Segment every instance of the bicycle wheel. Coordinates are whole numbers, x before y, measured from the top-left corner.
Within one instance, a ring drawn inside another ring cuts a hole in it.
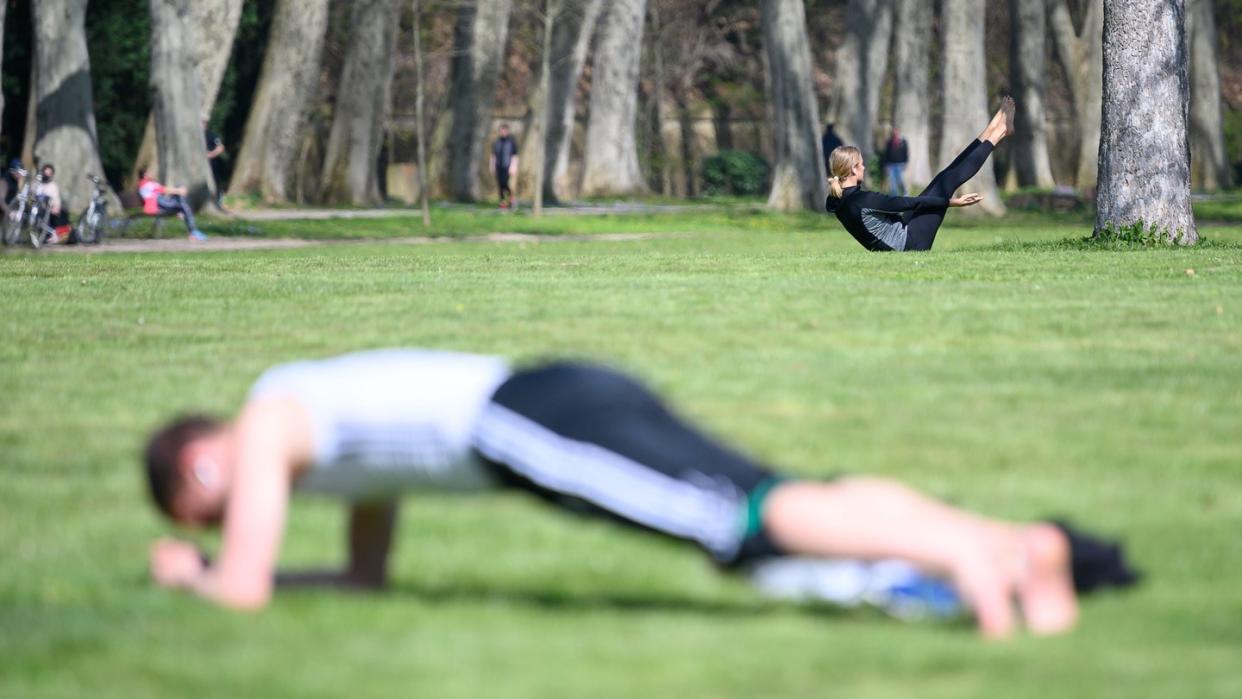
[[[22,229],[22,219],[21,212],[17,211],[12,211],[3,222],[2,241],[5,246],[10,246],[15,245],[19,241]]]
[[[70,242],[82,244],[95,244],[99,242],[105,221],[105,216],[97,210],[91,210],[79,219],[71,234]]]

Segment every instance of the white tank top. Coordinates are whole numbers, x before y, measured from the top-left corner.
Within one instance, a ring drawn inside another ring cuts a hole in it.
[[[264,373],[251,390],[251,398],[276,395],[292,397],[306,410],[313,425],[313,463],[293,483],[296,490],[328,494],[352,500],[384,499],[414,488],[468,490],[490,487],[493,481],[469,444],[476,418],[511,370],[505,361],[495,357],[420,350],[385,350],[355,353],[324,360],[298,362],[277,366]]]

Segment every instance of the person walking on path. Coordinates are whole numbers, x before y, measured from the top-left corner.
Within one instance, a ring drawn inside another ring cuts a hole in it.
[[[499,191],[499,207],[503,209],[512,206],[512,191],[509,184],[511,178],[516,178],[519,161],[517,141],[510,135],[508,124],[501,124],[499,128],[499,136],[493,144],[489,167],[495,174]]]
[[[894,126],[890,137],[887,141],[883,152],[885,168],[888,181],[890,194],[894,196],[906,196],[908,192],[904,180],[904,172],[908,163],[908,143],[900,134],[899,130]]]

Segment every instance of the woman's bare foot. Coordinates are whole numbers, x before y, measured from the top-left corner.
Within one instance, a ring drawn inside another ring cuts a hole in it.
[[[999,108],[992,118],[988,125],[980,135],[979,140],[984,141],[990,141],[994,146],[999,144],[1004,138],[1014,133],[1014,121],[1016,109],[1016,105],[1011,97],[1005,96],[1001,101]]]

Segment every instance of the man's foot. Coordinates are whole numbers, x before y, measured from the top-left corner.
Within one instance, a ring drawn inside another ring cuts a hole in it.
[[[1018,582],[1018,599],[1027,628],[1034,634],[1047,635],[1065,632],[1075,626],[1078,615],[1078,607],[1070,565],[1071,558],[1069,541],[1063,532],[1050,524],[1028,526],[1020,535],[1025,563]]]
[[[1006,96],[1002,99],[1000,111],[1004,116],[1005,136],[1007,137],[1016,133],[1015,124],[1016,104],[1011,96]]]
[[[1064,534],[1053,525],[1039,524],[1020,528],[1005,527],[988,535],[976,544],[954,573],[954,584],[973,610],[981,633],[987,638],[1004,638],[1012,635],[1018,625],[1014,605],[1015,597],[1026,626],[1033,634],[1048,635],[1069,631],[1077,622],[1078,608],[1070,568],[1069,543]]]
[[[194,241],[199,241],[199,242],[207,240],[207,235],[199,230],[195,229],[189,233],[189,238]]]

